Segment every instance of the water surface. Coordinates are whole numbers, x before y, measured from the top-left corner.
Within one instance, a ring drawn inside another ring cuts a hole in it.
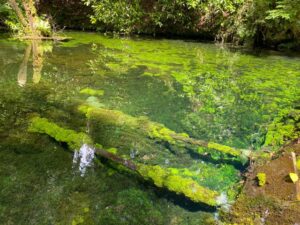
[[[19,42],[4,38],[0,39],[0,224],[169,224],[208,224],[213,218],[215,212],[197,204],[193,204],[183,197],[158,189],[134,175],[118,169],[113,165],[103,160],[86,171],[84,177],[72,163],[73,153],[65,146],[44,135],[31,134],[27,131],[29,118],[38,115],[67,128],[90,133],[95,143],[101,144],[106,148],[117,148],[120,153],[140,162],[160,165],[167,168],[178,168],[184,176],[192,177],[202,185],[233,197],[239,188],[240,174],[239,168],[233,163],[215,160],[207,160],[187,152],[176,156],[168,146],[137,136],[134,130],[127,130],[120,127],[103,126],[98,123],[91,123],[78,110],[78,105],[87,103],[94,106],[116,110],[134,116],[146,116],[152,121],[161,123],[173,130],[186,133],[195,138],[225,144],[233,147],[257,150],[263,145],[267,127],[277,115],[286,110],[293,108],[299,99],[300,69],[300,61],[298,57],[281,55],[270,53],[250,54],[246,52],[226,49],[217,45],[177,40],[158,40],[139,38],[114,38],[92,33],[67,33],[74,39],[70,42],[60,43],[45,42],[41,43]],[[90,96],[79,92],[86,88],[105,91],[103,96],[98,95]]]

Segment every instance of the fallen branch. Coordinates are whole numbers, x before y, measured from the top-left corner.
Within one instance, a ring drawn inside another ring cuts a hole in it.
[[[129,128],[141,133],[145,136],[160,141],[164,141],[172,144],[186,147],[193,150],[200,155],[202,153],[197,150],[202,147],[212,149],[219,152],[230,155],[234,157],[243,157],[248,159],[250,156],[250,150],[241,150],[213,142],[209,142],[192,138],[188,134],[182,133],[177,133],[174,131],[167,128],[162,124],[150,121],[147,117],[135,117],[125,114],[120,111],[101,108],[97,108],[92,106],[83,105],[78,108],[82,112],[90,119],[94,119],[99,121],[103,124],[111,124],[117,126],[126,126]]]
[[[215,207],[219,205],[218,198],[220,196],[218,192],[209,189],[198,184],[197,182],[190,178],[186,178],[169,173],[166,169],[157,165],[156,166],[146,165],[138,163],[135,163],[131,161],[120,157],[103,149],[95,148],[95,154],[101,157],[105,158],[122,165],[129,169],[138,173],[142,177],[147,180],[151,180],[156,186],[165,188],[178,194],[182,194],[191,200],[197,203],[204,203],[210,206]],[[79,149],[82,144],[87,144],[92,145],[92,141],[90,137],[84,133],[78,133],[72,130],[63,128],[51,122],[44,118],[36,117],[31,120],[30,128],[28,130],[31,132],[35,132],[48,135],[58,141],[67,143],[69,147],[73,150]]]

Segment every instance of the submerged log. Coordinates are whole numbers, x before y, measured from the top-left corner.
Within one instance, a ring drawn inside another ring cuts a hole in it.
[[[217,192],[209,189],[198,184],[197,182],[190,178],[186,178],[169,173],[166,169],[158,165],[152,166],[139,163],[135,163],[98,147],[95,150],[95,154],[99,156],[120,164],[133,171],[134,171],[146,180],[150,180],[158,187],[166,188],[167,189],[178,194],[182,194],[194,202],[199,203],[203,203],[213,207],[215,207],[219,205],[218,197],[221,195]],[[81,145],[85,144],[92,145],[92,140],[86,133],[78,133],[72,130],[63,128],[54,123],[44,118],[36,117],[31,120],[30,125],[28,129],[29,131],[48,135],[57,141],[67,143],[71,150],[79,149]]]
[[[151,121],[146,117],[134,117],[126,114],[120,111],[101,108],[99,108],[87,105],[83,105],[78,108],[82,112],[90,119],[100,120],[99,121],[104,124],[110,124],[116,126],[126,126],[131,129],[135,130],[150,138],[160,141],[164,141],[173,144],[186,147],[190,149],[193,149],[196,153],[201,154],[198,148],[206,148],[214,150],[234,157],[249,158],[250,156],[250,150],[240,150],[235,148],[220,144],[192,138],[187,134],[183,133],[177,133],[174,131],[169,129],[162,124],[155,122]]]

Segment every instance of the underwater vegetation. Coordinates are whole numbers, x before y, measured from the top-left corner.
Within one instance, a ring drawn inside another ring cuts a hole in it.
[[[279,114],[268,127],[268,131],[266,135],[265,146],[270,146],[274,148],[281,146],[288,141],[291,140],[297,139],[300,135],[300,110],[298,109],[286,109]]]
[[[164,187],[179,194],[183,194],[190,199],[195,202],[201,202],[213,206],[218,206],[217,197],[220,195],[215,191],[213,191],[201,186],[196,182],[190,178],[184,178],[178,175],[171,174],[168,171],[157,165],[153,166],[138,164],[135,170],[143,177],[146,179],[151,179],[156,186],[160,187]],[[53,138],[57,141],[64,142],[68,144],[70,148],[74,150],[79,149],[80,145],[87,144],[91,144],[91,140],[86,134],[82,133],[77,133],[73,130],[65,129],[51,122],[44,118],[34,117],[31,121],[28,131],[31,132],[46,134]],[[106,157],[106,153],[102,154],[96,150],[96,154]],[[112,158],[108,158],[115,161],[117,161]],[[128,168],[132,168],[131,166]]]
[[[168,142],[169,144],[173,144],[181,146],[193,146],[197,149],[198,146],[204,147],[218,151],[222,153],[228,154],[234,156],[239,156],[248,154],[246,151],[238,150],[231,147],[212,142],[208,142],[194,139],[189,137],[189,135],[184,133],[177,133],[165,127],[164,125],[150,121],[147,117],[134,117],[125,114],[120,111],[112,110],[85,105],[81,105],[78,110],[86,114],[87,118],[101,121],[103,125],[104,124],[112,124],[116,126],[125,126],[142,133],[142,135],[147,136],[156,140]]]
[[[299,135],[299,115],[297,106],[299,97],[299,58],[266,53],[252,54],[237,50],[222,49],[215,45],[175,40],[154,40],[139,38],[134,39],[104,36],[95,34],[69,33],[75,39],[64,43],[51,43],[51,51],[44,51],[39,79],[33,77],[33,59],[29,58],[27,66],[27,79],[24,85],[17,85],[23,81],[18,75],[28,44],[5,39],[0,39],[0,139],[0,168],[0,220],[25,221],[29,224],[171,224],[185,225],[210,224],[203,217],[209,217],[214,225],[214,213],[224,199],[231,205],[243,186],[243,171],[246,167],[248,159],[255,160],[258,155],[268,160],[283,143]],[[76,166],[72,164],[72,155],[66,149],[79,150],[84,142],[103,150],[93,166],[88,168],[83,177]],[[140,172],[131,170],[124,166],[125,161]],[[268,174],[268,184],[257,188],[262,191],[269,186],[270,178]],[[210,212],[203,206],[204,202],[214,208]],[[45,215],[42,209],[48,210]]]
[[[78,133],[74,131],[69,129],[65,129],[60,127],[54,123],[49,122],[46,118],[35,117],[31,119],[30,125],[28,129],[29,132],[44,133],[45,133],[52,137],[57,141],[59,142],[63,142],[67,143],[70,147],[70,148],[74,150],[78,149],[84,144],[91,144],[92,142],[89,136],[84,133]]]

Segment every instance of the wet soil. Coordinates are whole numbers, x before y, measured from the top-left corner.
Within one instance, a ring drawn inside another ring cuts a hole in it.
[[[297,201],[296,196],[296,185],[289,179],[289,173],[294,172],[291,154],[292,151],[296,153],[299,158],[300,154],[300,145],[297,141],[284,147],[276,157],[270,161],[261,165],[254,165],[252,169],[248,172],[246,182],[243,190],[235,204],[232,207],[229,214],[223,215],[223,219],[230,224],[246,224],[244,225],[252,224],[257,225],[261,224],[284,225],[296,225],[300,224],[300,201]],[[258,186],[258,182],[256,177],[257,173],[266,173],[267,183],[263,187]]]

